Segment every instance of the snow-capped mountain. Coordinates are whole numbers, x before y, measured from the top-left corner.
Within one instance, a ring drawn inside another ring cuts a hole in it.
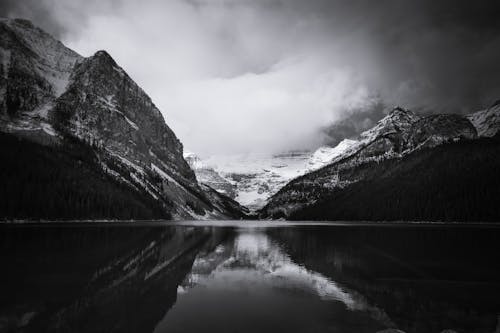
[[[99,51],[87,58],[82,57],[28,21],[15,19],[1,19],[0,24],[0,50],[1,62],[0,101],[0,130],[19,136],[27,137],[35,141],[56,146],[63,146],[76,141],[93,149],[101,168],[107,175],[137,191],[145,193],[160,204],[175,219],[224,218],[227,212],[219,204],[215,205],[210,201],[214,194],[207,194],[197,181],[194,173],[184,159],[182,144],[167,125],[161,113],[149,97],[105,51]]]
[[[343,152],[335,156],[328,165],[306,174],[293,180],[272,196],[261,212],[263,216],[288,216],[320,201],[334,193],[339,193],[345,188],[366,179],[370,174],[369,170],[375,165],[387,160],[400,160],[413,153],[426,148],[433,148],[445,143],[476,139],[478,130],[481,134],[481,128],[490,128],[484,124],[477,130],[471,122],[466,117],[458,115],[435,115],[420,117],[408,110],[397,107],[372,128],[362,133],[358,140],[348,141],[343,145],[347,149],[338,149]],[[490,114],[489,118],[495,118]]]
[[[194,171],[199,182],[206,184],[220,192],[227,195],[254,212],[263,207],[269,198],[276,193],[291,180],[307,173],[318,169],[337,160],[360,145],[360,141],[345,139],[334,147],[322,146],[313,152],[305,151],[276,154],[243,154],[220,156],[214,156],[204,159],[192,152],[186,151],[184,157]]]
[[[227,195],[252,211],[262,208],[270,197],[276,193],[291,180],[304,174],[320,168],[332,162],[360,143],[354,140],[344,140],[335,147],[320,147],[314,152],[295,152],[271,155],[267,154],[245,154],[222,156],[214,156],[204,159],[191,152],[185,153],[185,158],[193,169],[199,182],[206,184],[220,192]]]
[[[473,126],[465,117],[457,115],[435,115],[420,117],[408,110],[396,106],[386,117],[380,120],[373,128],[361,133],[357,139],[345,139],[334,147],[323,146],[312,152],[304,152],[275,155],[253,154],[225,156],[214,156],[203,160],[194,153],[186,153],[185,157],[195,172],[198,180],[223,193],[227,194],[243,205],[255,210],[262,208],[273,195],[289,182],[296,178],[354,155],[358,158],[348,160],[355,165],[383,159],[401,157],[417,149],[436,146],[449,141],[474,138],[476,134]],[[346,185],[340,181],[339,186]],[[346,168],[352,164],[346,164]]]
[[[312,171],[320,168],[328,164],[333,162],[340,157],[346,154],[353,149],[360,143],[356,140],[347,139],[343,139],[337,146],[333,147],[324,146],[317,149],[312,155],[309,160],[307,170]]]
[[[192,169],[195,173],[197,180],[201,183],[207,185],[221,193],[222,193],[233,199],[235,199],[237,195],[236,190],[236,186],[223,177],[216,171],[212,167],[208,166],[194,153],[189,151],[184,151],[184,157]]]
[[[212,156],[203,160],[193,154],[188,154],[186,158],[193,168],[199,181],[227,194],[243,205],[252,210],[256,210],[262,207],[270,196],[275,193],[290,180],[306,172],[309,165],[310,152],[295,152],[277,155],[263,154],[245,154],[222,156]]]

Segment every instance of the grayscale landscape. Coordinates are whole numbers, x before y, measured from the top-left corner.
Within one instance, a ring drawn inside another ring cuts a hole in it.
[[[0,332],[308,332],[439,333],[500,332],[500,62],[500,7],[496,2],[441,1],[213,0],[132,1],[126,0],[5,0],[0,2],[0,253],[3,270],[0,280]]]

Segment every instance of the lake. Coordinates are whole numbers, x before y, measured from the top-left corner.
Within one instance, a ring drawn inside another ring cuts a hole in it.
[[[492,225],[480,225],[337,223],[248,222],[124,223],[78,223],[8,224],[0,226],[0,252],[2,267],[0,278],[0,332],[359,332],[378,332],[391,328],[409,332],[500,332],[500,227]]]

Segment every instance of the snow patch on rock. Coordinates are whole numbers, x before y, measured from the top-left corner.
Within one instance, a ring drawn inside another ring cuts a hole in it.
[[[500,100],[487,109],[476,112],[467,116],[467,117],[471,122],[477,130],[478,136],[483,137],[492,137],[496,135],[500,130]]]
[[[37,63],[35,67],[38,73],[51,84],[55,97],[58,97],[64,93],[69,83],[72,69],[77,63],[82,61],[83,57],[71,50],[67,48],[59,41],[55,39],[47,33],[40,29],[32,25],[29,21],[18,19],[2,19],[0,22],[9,27],[24,43],[28,48],[38,55]]]
[[[268,198],[275,193],[289,181],[294,178],[306,172],[310,155],[309,151],[308,152],[290,153],[277,155],[257,154],[247,154],[216,156],[212,156],[206,159],[195,160],[193,165],[197,166],[201,166],[201,170],[205,170],[210,169],[220,176],[228,183],[234,187],[236,195],[233,197],[236,201],[252,210],[256,210],[264,206]],[[194,169],[198,176],[201,171],[195,167]],[[212,186],[217,190],[222,190],[216,186]]]
[[[333,162],[344,155],[352,150],[353,148],[358,146],[360,142],[356,140],[345,139],[336,146],[332,147],[324,146],[317,149],[313,154],[310,159],[308,163],[308,170],[312,171],[320,168],[328,164]]]

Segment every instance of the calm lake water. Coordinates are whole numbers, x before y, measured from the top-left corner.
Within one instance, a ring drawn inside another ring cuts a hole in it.
[[[154,222],[137,224],[80,224],[0,225],[1,272],[0,277],[0,332],[310,332],[377,332],[391,327],[408,332],[438,333],[448,329],[458,332],[500,332],[500,228],[492,226],[307,224],[272,223],[268,222],[192,223],[175,224]]]

